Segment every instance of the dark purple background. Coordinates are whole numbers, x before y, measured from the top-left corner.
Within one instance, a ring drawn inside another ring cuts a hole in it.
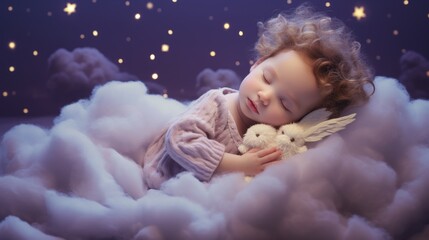
[[[290,4],[285,0],[258,1],[254,0],[231,1],[223,0],[202,0],[152,1],[154,7],[150,11],[146,6],[149,1],[129,1],[129,7],[124,0],[72,1],[77,4],[76,12],[70,15],[64,12],[67,1],[51,0],[37,1],[31,0],[9,1],[5,0],[0,2],[0,94],[0,117],[14,116],[58,115],[60,107],[67,103],[89,95],[92,85],[76,94],[67,95],[66,88],[70,85],[57,85],[48,89],[47,84],[50,74],[48,70],[48,58],[61,47],[70,52],[77,48],[87,47],[96,49],[119,68],[120,72],[144,81],[151,81],[163,86],[170,97],[182,100],[196,98],[195,80],[198,73],[207,67],[214,69],[225,68],[232,69],[241,77],[245,76],[250,66],[249,61],[253,59],[253,45],[257,38],[257,21],[263,21],[280,12],[297,6],[306,1],[294,0]],[[340,18],[354,32],[376,74],[398,78],[401,73],[399,61],[404,51],[413,50],[427,58],[429,54],[429,4],[425,1],[410,1],[407,6],[401,1],[384,0],[380,1],[348,1],[338,0],[330,1],[331,7],[324,6],[327,1],[312,0],[308,2],[318,10],[326,11],[330,16]],[[367,17],[359,21],[351,15],[355,6],[364,6]],[[170,52],[161,52],[161,44],[169,44]],[[12,41],[16,43],[16,48],[12,50],[7,45]],[[152,73],[158,73],[159,77],[156,81],[151,79]],[[153,62],[148,58],[151,53],[157,56]],[[141,14],[140,21],[133,18],[137,12]],[[223,26],[227,22],[232,26],[226,31]],[[91,36],[94,29],[100,33],[97,37]],[[212,50],[217,52],[215,58],[208,55]],[[9,66],[14,66],[16,70],[9,73]],[[167,33],[168,29],[173,29],[173,36]],[[240,37],[237,31],[244,31],[244,36]],[[118,58],[124,59],[124,63],[118,64]],[[33,56],[34,49],[38,51],[38,56]],[[28,108],[28,114],[23,113],[24,108]],[[85,35],[85,39],[80,39],[81,34]],[[396,29],[399,35],[392,34]]]

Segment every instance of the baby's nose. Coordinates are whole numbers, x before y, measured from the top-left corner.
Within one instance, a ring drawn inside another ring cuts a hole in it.
[[[263,105],[267,105],[269,104],[273,94],[273,91],[270,89],[266,89],[259,91],[258,94],[260,100]]]

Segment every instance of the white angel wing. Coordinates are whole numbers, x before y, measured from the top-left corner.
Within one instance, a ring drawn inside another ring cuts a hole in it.
[[[309,113],[302,118],[298,123],[302,128],[307,129],[312,126],[316,126],[315,125],[324,121],[327,120],[332,113],[326,110],[326,108],[320,108]]]
[[[345,128],[345,126],[349,124],[355,120],[355,113],[351,114],[343,117],[331,119],[320,123],[305,130],[304,134],[304,138],[305,142],[313,142],[318,141],[327,136],[332,134]]]

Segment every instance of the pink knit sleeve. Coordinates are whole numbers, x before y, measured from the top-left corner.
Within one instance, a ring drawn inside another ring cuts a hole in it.
[[[221,160],[225,151],[225,146],[221,143],[215,140],[215,130],[218,123],[226,120],[223,116],[218,116],[219,109],[219,104],[217,101],[206,99],[207,100],[193,107],[193,109],[178,121],[177,121],[170,126],[165,137],[166,149],[171,158],[188,171],[192,172],[200,180],[205,181],[209,181]]]

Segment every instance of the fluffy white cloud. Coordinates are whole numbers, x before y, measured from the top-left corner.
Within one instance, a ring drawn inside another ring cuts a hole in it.
[[[96,89],[91,98],[64,107],[51,130],[31,125],[18,125],[5,134],[1,143],[0,194],[0,237],[18,236],[20,231],[36,232],[43,240],[51,237],[72,238],[174,239],[410,239],[424,239],[429,237],[429,174],[429,133],[426,128],[429,117],[429,102],[422,100],[410,101],[407,94],[396,80],[378,77],[376,81],[376,92],[368,104],[348,110],[357,113],[357,120],[342,131],[316,143],[307,151],[268,169],[247,183],[240,173],[217,176],[209,183],[200,182],[187,172],[166,182],[160,190],[147,190],[143,184],[141,167],[137,164],[147,145],[160,129],[167,125],[170,119],[184,110],[185,106],[177,101],[147,94],[145,86],[139,82],[112,82]]]

